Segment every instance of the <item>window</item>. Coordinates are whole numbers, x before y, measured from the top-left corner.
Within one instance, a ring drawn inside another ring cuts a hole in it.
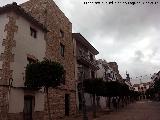
[[[60,53],[62,57],[64,57],[65,47],[63,44],[60,44]]]
[[[37,38],[37,32],[34,28],[30,27],[30,35],[35,38]]]
[[[65,116],[69,116],[70,108],[70,95],[69,94],[65,94]]]
[[[60,37],[64,38],[62,37],[64,37],[64,33],[61,29],[60,32]]]
[[[24,120],[32,120],[32,113],[34,109],[34,97],[32,96],[25,96],[24,99],[24,107],[23,114]]]
[[[90,60],[93,61],[93,56],[90,52]]]

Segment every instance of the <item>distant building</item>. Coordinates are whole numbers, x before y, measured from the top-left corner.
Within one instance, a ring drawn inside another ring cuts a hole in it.
[[[119,72],[118,65],[116,62],[110,62],[108,63],[109,67],[111,67],[112,68],[114,72],[116,77],[116,81],[123,83],[124,82],[122,77]]]
[[[111,68],[107,62],[107,61],[100,59],[96,61],[98,62],[97,63],[99,67],[99,70],[97,70],[97,77],[99,78],[103,78],[104,81],[116,81],[117,80],[117,76],[115,75],[117,75],[116,71],[113,70],[113,68]]]
[[[135,90],[135,91],[144,92],[148,89],[150,88],[150,86],[151,82],[146,82],[148,83],[135,84],[133,86]]]
[[[117,81],[123,83],[125,82],[119,72],[117,63],[115,62],[108,62],[105,60],[100,59],[98,60],[97,61],[99,68],[99,70],[97,70],[97,77],[99,78],[103,78],[103,80],[108,82],[113,81]],[[107,101],[106,97],[101,97],[103,96],[99,97],[98,96],[97,103],[98,104],[99,104],[101,108],[106,108],[106,101]]]
[[[105,60],[100,59],[96,61],[98,62],[97,63],[99,67],[99,70],[97,70],[97,77],[99,78],[103,78],[104,81],[114,81],[123,82],[123,79],[119,72],[117,63],[115,62],[108,62]]]
[[[145,94],[146,90],[150,88],[151,82],[148,82],[146,83],[134,84],[133,86],[135,91],[137,91],[141,93],[140,99],[146,99],[146,95]]]

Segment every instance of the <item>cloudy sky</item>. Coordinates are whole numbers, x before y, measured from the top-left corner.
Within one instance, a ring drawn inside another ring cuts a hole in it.
[[[54,0],[60,8],[65,14],[69,18],[73,25],[73,32],[79,32],[97,49],[100,53],[97,57],[97,59],[105,59],[109,62],[110,61],[116,61],[119,66],[119,71],[124,78],[126,70],[129,72],[133,83],[139,83],[139,79],[134,79],[138,76],[143,76],[143,81],[149,81],[150,75],[160,70],[160,12],[159,14],[160,9],[160,0],[155,0],[159,3],[155,5],[145,4],[128,5],[124,4],[115,4],[111,5],[107,4],[84,4],[85,0]],[[18,3],[21,3],[28,0],[6,0],[4,1],[0,1],[1,6],[14,1]],[[107,2],[110,0],[97,0],[101,2]],[[87,0],[91,1],[95,2],[95,0]],[[140,0],[141,1],[147,2],[144,0]],[[114,1],[118,2],[118,0],[114,0]],[[130,0],[124,0],[127,1],[132,1]]]

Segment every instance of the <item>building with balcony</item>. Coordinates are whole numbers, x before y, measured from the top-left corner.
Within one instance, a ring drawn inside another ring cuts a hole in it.
[[[79,33],[73,33],[72,36],[73,36],[74,46],[74,55],[76,59],[75,60],[75,77],[77,84],[77,88],[78,86],[78,84],[81,83],[82,80],[87,79],[96,78],[97,76],[96,71],[100,68],[97,66],[97,62],[95,56],[95,55],[99,54],[99,52]],[[78,88],[77,89],[77,106],[80,110],[81,109],[82,101],[81,94]],[[87,106],[91,106],[92,102],[91,96],[89,94],[85,93],[86,104]]]
[[[53,61],[59,62],[63,65],[66,72],[65,77],[65,82],[60,86],[55,89],[49,88],[49,98],[51,113],[52,120],[57,120],[64,117],[76,114],[76,98],[75,75],[75,67],[73,51],[72,30],[72,24],[64,14],[57,6],[52,0],[30,0],[20,5],[20,6],[15,3],[0,8],[0,27],[1,31],[0,36],[0,120],[48,120],[48,113],[46,95],[43,89],[36,91],[31,90],[27,89],[24,85],[25,77],[25,66],[31,62],[38,60],[41,61],[44,57]]]
[[[116,79],[116,81],[123,83],[124,83],[124,81],[122,77],[119,72],[118,65],[116,62],[109,62],[108,65],[112,68],[115,73]]]
[[[117,79],[117,75],[116,71],[112,70],[114,69],[110,67],[106,60],[99,59],[98,61],[97,59],[97,65],[98,63],[99,70],[97,70],[97,77],[99,78],[103,78],[104,81],[116,81]]]

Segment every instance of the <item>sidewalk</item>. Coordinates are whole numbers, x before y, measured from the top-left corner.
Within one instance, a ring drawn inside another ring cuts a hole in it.
[[[111,114],[106,115],[99,117],[101,118],[93,119],[96,120],[160,120],[160,102],[144,101],[140,101],[129,105],[125,108],[120,110],[121,111],[111,113]]]
[[[98,117],[96,118],[91,117],[93,116],[93,112],[92,111],[87,113],[88,119],[89,120],[96,120],[101,117],[106,115],[113,114],[111,113],[115,114],[113,113],[117,111],[110,110],[108,109],[104,109],[100,111],[97,111],[96,116]],[[80,114],[75,117],[69,118],[71,117],[63,119],[64,120],[83,120],[83,116],[84,115]],[[123,108],[121,109],[126,109],[124,108]]]
[[[92,112],[90,112],[86,115],[88,115],[88,120],[155,120],[160,120],[160,102],[150,101],[144,100],[146,101],[138,101],[134,103],[129,104],[123,108],[121,108],[117,111],[112,111],[106,110],[97,112],[97,118],[95,118],[93,119],[92,114]],[[66,118],[62,120],[83,120],[83,116],[81,115],[79,115],[79,116],[71,118]]]

